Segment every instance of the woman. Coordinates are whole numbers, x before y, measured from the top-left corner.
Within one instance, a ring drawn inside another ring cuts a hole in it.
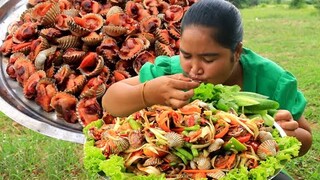
[[[303,114],[306,104],[306,100],[301,92],[297,88],[297,83],[296,78],[273,62],[256,54],[252,51],[242,47],[243,30],[240,13],[238,9],[229,2],[222,0],[201,0],[190,7],[183,19],[181,24],[180,55],[171,57],[161,56],[156,59],[155,64],[146,63],[140,71],[139,76],[130,78],[113,84],[107,91],[103,98],[103,106],[106,111],[116,116],[126,116],[145,107],[157,104],[167,105],[174,108],[178,108],[189,103],[189,99],[193,96],[193,89],[199,86],[200,82],[229,85],[239,85],[243,91],[248,91],[263,94],[280,103],[280,109],[275,116],[275,119],[289,136],[295,136],[302,144],[300,152],[300,156],[304,155],[309,150],[312,143],[312,139],[311,130]]]

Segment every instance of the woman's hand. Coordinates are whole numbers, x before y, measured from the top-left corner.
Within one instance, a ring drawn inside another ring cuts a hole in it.
[[[186,77],[182,74],[174,74],[176,75],[163,76],[159,77],[148,82],[145,86],[144,92],[145,100],[147,105],[152,105],[157,104],[170,106],[173,108],[179,108],[189,103],[190,98],[192,97],[194,93],[193,89],[199,86],[201,83],[194,81],[190,78]]]
[[[299,128],[299,126],[298,122],[294,120],[291,113],[287,110],[279,110],[275,115],[275,120],[282,128],[286,133],[289,136],[295,136],[295,130]]]

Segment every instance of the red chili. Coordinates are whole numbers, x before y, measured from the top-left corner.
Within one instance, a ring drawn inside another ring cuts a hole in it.
[[[244,136],[236,137],[236,138],[239,142],[244,143],[250,140],[251,136],[251,134],[247,134]]]

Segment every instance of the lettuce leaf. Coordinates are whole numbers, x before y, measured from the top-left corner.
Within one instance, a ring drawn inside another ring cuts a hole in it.
[[[107,159],[105,157],[102,153],[102,150],[94,146],[94,140],[89,140],[91,141],[86,141],[84,145],[84,157],[83,162],[84,164],[84,168],[87,169],[90,174],[95,174],[101,171],[99,167],[100,163]]]

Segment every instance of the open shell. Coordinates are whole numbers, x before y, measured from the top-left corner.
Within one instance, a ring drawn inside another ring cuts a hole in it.
[[[78,120],[76,114],[76,105],[78,101],[76,97],[68,93],[62,92],[58,92],[53,96],[51,100],[50,105],[53,109],[55,109],[57,116],[64,119],[66,121],[70,123],[76,123]]]
[[[97,97],[94,97],[89,99],[85,98],[80,100],[77,104],[76,108],[76,112],[78,119],[79,123],[84,127],[88,125],[88,124],[101,118],[102,116],[102,109],[96,98]]]
[[[57,92],[58,91],[53,78],[41,78],[37,84],[36,89],[37,94],[36,95],[35,101],[44,111],[49,112],[53,110],[53,109],[50,105],[50,103],[52,98]]]
[[[25,98],[31,99],[35,97],[37,93],[36,88],[37,84],[41,78],[42,78],[46,77],[46,73],[42,70],[41,70],[32,74],[28,79],[23,88],[23,93]]]

